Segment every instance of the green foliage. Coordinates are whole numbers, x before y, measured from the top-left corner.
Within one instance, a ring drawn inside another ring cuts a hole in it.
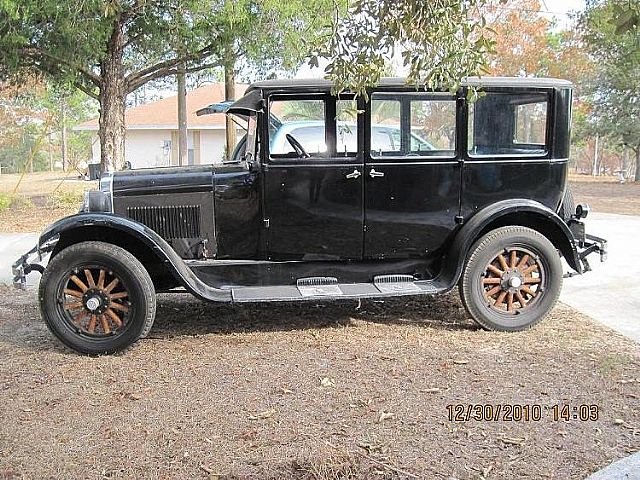
[[[637,155],[640,151],[640,67],[640,30],[636,18],[640,8],[639,3],[626,0],[609,0],[591,5],[581,17],[581,27],[590,52],[597,66],[596,76],[588,88],[593,106],[593,113],[588,119],[592,132],[608,136],[633,149]]]
[[[74,191],[58,190],[49,197],[48,202],[48,206],[55,209],[62,208],[80,208],[83,202],[84,192]]]
[[[0,213],[10,208],[13,202],[13,198],[10,194],[2,192],[0,192]]]
[[[463,77],[485,72],[487,54],[492,50],[494,43],[487,35],[486,23],[479,10],[486,0],[447,0],[428,2],[413,0],[358,0],[351,3],[346,12],[336,7],[332,29],[326,33],[324,47],[318,54],[330,57],[332,62],[325,69],[328,78],[335,82],[335,90],[340,91],[348,88],[366,97],[366,88],[376,84],[384,74],[387,62],[399,51],[408,70],[408,82],[429,88],[444,87],[455,90]],[[310,62],[318,66],[318,56],[314,56]]]

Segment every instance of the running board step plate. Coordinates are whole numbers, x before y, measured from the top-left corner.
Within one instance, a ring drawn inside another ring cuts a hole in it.
[[[330,296],[342,296],[343,293],[338,284],[338,280],[334,277],[310,277],[297,280],[297,289],[303,297]]]
[[[382,275],[374,277],[374,284],[381,293],[388,294],[407,293],[414,292],[418,293],[422,291],[420,287],[414,283],[416,279],[411,275],[399,275]]]

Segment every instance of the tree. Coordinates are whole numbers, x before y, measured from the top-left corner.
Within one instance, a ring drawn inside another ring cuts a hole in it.
[[[456,88],[464,77],[486,72],[486,60],[495,43],[489,38],[485,20],[480,10],[486,0],[450,0],[430,1],[408,0],[358,0],[351,3],[345,12],[336,6],[332,28],[325,34],[324,45],[310,61],[317,66],[319,56],[332,59],[325,69],[328,78],[335,83],[335,90],[339,92],[347,88],[366,96],[366,88],[379,82],[387,63],[396,53],[402,56],[404,64],[408,71],[407,81],[418,86]]]
[[[122,165],[124,160],[124,113],[126,96],[149,81],[177,73],[178,64],[184,63],[186,72],[197,71],[210,65],[208,61],[217,53],[216,21],[219,2],[194,0],[89,0],[82,2],[63,0],[6,0],[0,3],[0,76],[22,75],[26,72],[38,72],[59,82],[72,85],[99,101],[100,107],[99,133],[103,167],[109,170]]]
[[[580,19],[581,27],[590,52],[597,66],[597,73],[590,90],[593,106],[593,111],[589,119],[594,131],[608,137],[633,151],[635,155],[635,182],[640,181],[640,81],[640,11],[640,2],[630,2],[626,0],[608,0],[590,3]]]

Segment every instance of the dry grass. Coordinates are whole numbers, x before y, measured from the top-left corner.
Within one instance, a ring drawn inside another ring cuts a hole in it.
[[[57,344],[39,319],[35,293],[0,290],[0,478],[224,478],[228,479],[459,478],[582,478],[606,464],[640,449],[640,347],[564,306],[559,306],[546,321],[527,333],[507,334],[483,332],[467,319],[456,295],[365,303],[357,310],[355,302],[231,306],[200,303],[188,296],[160,295],[157,321],[149,337],[122,355],[93,358],[76,355]],[[546,410],[540,422],[450,422],[446,405],[455,404],[598,404],[601,413],[597,422],[554,421]]]
[[[84,191],[98,187],[96,182],[78,180],[75,173],[68,174],[61,172],[38,172],[31,174],[27,174],[20,180],[20,174],[0,174],[0,193],[4,197],[11,196],[12,205],[8,208],[0,209],[0,232],[39,232],[50,224],[63,217],[76,213],[80,208]],[[18,191],[13,196],[13,190],[20,181]]]
[[[616,177],[595,177],[584,175],[570,175],[569,179],[576,202],[577,203],[586,203],[590,205],[595,212],[637,215],[640,215],[640,183],[634,182],[628,182],[621,185]]]

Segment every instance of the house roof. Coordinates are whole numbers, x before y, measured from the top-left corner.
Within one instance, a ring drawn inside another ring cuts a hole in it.
[[[125,113],[125,125],[128,130],[178,129],[177,108],[177,95],[127,109]],[[225,129],[225,114],[215,114],[203,116],[197,116],[196,111],[212,103],[225,100],[224,89],[224,83],[213,83],[187,92],[187,125],[189,129]],[[73,130],[98,131],[98,117],[76,125]],[[236,98],[240,98],[248,86],[241,84],[236,84]]]

